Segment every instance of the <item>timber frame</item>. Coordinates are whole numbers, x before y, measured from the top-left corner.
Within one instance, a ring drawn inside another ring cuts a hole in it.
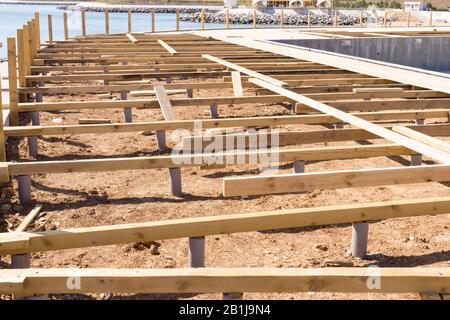
[[[209,140],[232,139],[243,141],[244,147],[238,150],[215,150],[214,156],[241,158],[248,165],[253,157],[268,150],[250,150],[252,138],[259,135],[258,128],[278,129],[277,141],[268,135],[269,154],[277,157],[279,163],[293,163],[293,174],[228,177],[223,179],[224,197],[285,193],[366,186],[450,181],[450,145],[438,138],[450,136],[450,94],[436,88],[420,87],[390,79],[353,71],[331,64],[323,64],[239,45],[196,33],[135,33],[92,35],[45,42],[40,40],[38,14],[18,31],[17,38],[8,38],[9,76],[9,127],[1,121],[0,139],[27,136],[30,156],[35,159],[39,153],[38,142],[41,136],[56,135],[95,134],[150,131],[156,133],[158,151],[167,150],[166,132],[179,129],[193,130],[200,123],[203,129],[217,129]],[[205,235],[348,223],[352,223],[355,230],[366,229],[362,236],[357,231],[352,254],[363,259],[366,254],[368,222],[411,216],[446,214],[450,211],[450,198],[442,197],[304,209],[282,210],[241,214],[39,232],[19,231],[0,235],[0,255],[26,255],[33,252],[176,238],[203,239]],[[226,292],[314,291],[371,292],[361,284],[371,275],[358,268],[305,269],[211,269],[192,263],[187,270],[85,269],[79,275],[84,285],[78,292],[120,292],[136,290],[151,292]],[[187,166],[214,167],[205,157],[207,143],[195,133],[182,139],[183,146],[196,145],[195,152],[176,155],[160,154],[156,156],[47,161],[11,159],[6,153],[4,145],[0,148],[0,180],[7,184],[13,176],[18,178],[21,202],[32,202],[29,188],[31,175],[40,174],[163,168],[169,169],[173,196],[182,197],[180,168]],[[0,294],[44,294],[67,291],[65,281],[77,270],[67,269],[0,270]],[[405,292],[434,293],[444,296],[450,293],[450,274],[448,268],[381,269],[381,277],[386,285],[380,292]],[[382,156],[410,156],[412,166],[325,172],[304,172],[309,161],[370,158]],[[124,111],[124,122],[111,123],[106,119],[83,119],[86,124],[56,125],[41,124],[39,112],[115,109]],[[240,104],[275,105],[283,107],[283,114],[227,118],[227,106]],[[188,108],[194,106],[210,106],[210,119],[177,119],[174,108]],[[164,121],[133,122],[133,110],[160,109]],[[47,95],[91,95],[99,98],[94,101],[73,100],[61,102],[45,101]],[[378,143],[343,146],[301,147],[302,144],[357,141],[378,139]],[[194,93],[209,89],[230,89],[233,95],[195,98]],[[324,130],[300,130],[294,126],[323,124]],[[120,92],[120,100],[112,101],[100,97]],[[435,164],[420,166],[422,155]],[[268,164],[264,157],[257,157],[259,164]],[[219,168],[234,166],[233,162],[220,164]],[[170,96],[182,92],[186,97]],[[223,131],[240,128],[238,132]],[[355,32],[354,36],[368,36]],[[217,106],[223,111],[219,117]]]

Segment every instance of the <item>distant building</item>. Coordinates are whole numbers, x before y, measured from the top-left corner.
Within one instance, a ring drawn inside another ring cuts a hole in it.
[[[424,2],[420,1],[405,1],[403,4],[404,10],[407,11],[421,11],[426,10],[426,5]]]

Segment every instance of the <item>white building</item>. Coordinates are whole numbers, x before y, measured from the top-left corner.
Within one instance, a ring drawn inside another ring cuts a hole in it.
[[[426,9],[426,6],[424,2],[420,1],[406,1],[402,4],[404,4],[404,10],[407,11],[421,11]]]

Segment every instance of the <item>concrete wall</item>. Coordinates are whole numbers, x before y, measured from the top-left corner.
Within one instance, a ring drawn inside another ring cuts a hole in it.
[[[382,38],[366,38],[344,39],[322,39],[300,40],[276,40],[278,42],[305,47],[333,52],[370,59],[391,63],[404,65],[417,68],[421,68],[436,71],[450,71],[450,61],[449,57],[450,49],[450,37],[428,37],[386,38]]]

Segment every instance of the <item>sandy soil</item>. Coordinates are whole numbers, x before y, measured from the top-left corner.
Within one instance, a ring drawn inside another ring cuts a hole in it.
[[[224,198],[221,194],[222,177],[258,174],[264,166],[247,166],[241,165],[218,170],[202,170],[198,167],[182,168],[182,180],[185,196],[181,198],[171,197],[167,169],[40,175],[33,177],[33,200],[44,205],[44,213],[31,228],[49,229],[81,227],[173,219],[178,218],[239,213],[288,208],[299,208],[440,196],[450,196],[447,185],[437,183],[330,190],[317,190],[313,192],[242,198]],[[347,255],[351,240],[351,229],[349,225],[339,225],[212,236],[208,236],[206,242],[206,265],[212,267],[297,267],[306,268],[330,266],[359,266],[376,265],[386,267],[448,267],[450,262],[450,214],[431,217],[419,217],[388,220],[370,224],[368,255],[366,260],[355,259]],[[32,254],[32,267],[66,267],[157,268],[181,268],[187,266],[187,239],[157,241],[147,248],[130,244],[38,253]],[[136,133],[39,137],[39,160],[72,159],[158,155],[155,136]],[[417,299],[417,294],[395,294],[281,293],[257,294],[245,293],[244,299]],[[409,158],[378,158],[307,163],[306,172],[409,165]],[[76,124],[79,118],[108,118],[114,121],[123,122],[122,110],[107,109],[95,111],[89,110],[54,113],[41,113],[41,124],[51,124],[55,118],[62,118],[64,124]],[[250,105],[218,106],[221,117],[266,115],[288,113],[281,105]],[[177,295],[112,295],[106,294],[78,295],[80,299],[202,299],[221,298],[221,294]],[[14,180],[11,189],[4,189],[2,201],[16,204],[5,217],[14,226],[23,218],[13,212],[26,213],[30,209],[17,206],[17,186]],[[176,116],[180,119],[208,118],[207,108],[201,107],[176,107]],[[133,110],[134,121],[162,120],[159,109],[149,110]],[[76,99],[97,100],[97,96],[50,96],[45,101],[64,101]],[[232,95],[231,90],[203,90],[194,92],[194,96]],[[27,161],[26,138],[18,141],[20,158]],[[323,126],[304,126],[277,128],[284,130],[318,130]],[[290,172],[292,164],[282,164],[279,172]],[[8,267],[9,257],[3,256],[0,266]],[[353,145],[357,142],[326,143],[328,145]],[[75,298],[70,295],[56,295],[56,299]],[[10,143],[10,156],[15,157],[14,144]],[[7,226],[3,219],[3,232]],[[314,144],[317,148],[325,144]],[[378,144],[383,140],[371,141]]]

